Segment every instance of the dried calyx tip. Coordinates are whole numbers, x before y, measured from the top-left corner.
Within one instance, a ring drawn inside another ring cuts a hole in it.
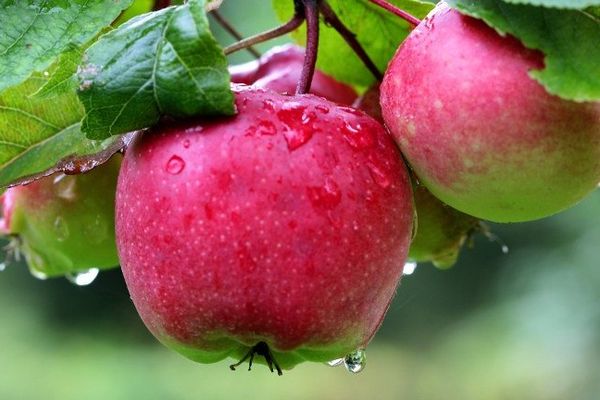
[[[267,343],[261,341],[252,347],[240,361],[234,364],[230,365],[230,369],[233,371],[247,360],[249,360],[248,372],[252,367],[255,355],[263,356],[271,372],[274,372],[274,368],[280,377],[282,374],[282,370],[275,359]]]

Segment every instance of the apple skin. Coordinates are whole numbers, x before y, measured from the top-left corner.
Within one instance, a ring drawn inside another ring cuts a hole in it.
[[[0,229],[3,234],[18,237],[18,249],[25,257],[29,267],[36,276],[54,277],[72,273],[83,272],[93,268],[105,269],[119,266],[115,239],[114,216],[116,184],[122,156],[117,154],[104,164],[84,174],[74,175],[55,174],[35,181],[26,185],[9,188],[2,196],[2,206],[3,218],[0,222]]]
[[[533,220],[551,215],[571,206],[595,189],[600,179],[600,102],[576,103],[551,95],[527,73],[543,67],[543,54],[529,50],[513,37],[503,37],[479,20],[461,15],[441,2],[403,43],[390,63],[381,87],[381,103],[385,121],[418,177],[434,195],[456,209],[480,218],[498,222],[512,222]]]
[[[276,92],[290,95],[295,93],[302,71],[305,53],[304,49],[295,45],[289,44],[274,47],[259,59],[248,63],[230,67],[231,80],[235,83],[241,83],[251,85],[258,88],[270,89]],[[343,105],[352,105],[358,96],[355,90],[316,69],[311,86],[310,93]]]
[[[431,262],[440,269],[446,269],[452,267],[457,261],[461,248],[470,235],[479,227],[479,221],[475,218],[450,207],[442,202],[434,196],[421,184],[413,183],[414,202],[417,216],[416,231],[410,246],[408,258],[416,262]],[[353,107],[360,109],[377,120],[383,123],[383,118],[380,103],[380,92],[379,85],[374,85],[355,101]]]
[[[238,115],[230,118],[191,121],[157,127],[134,142],[127,151],[119,178],[116,206],[117,240],[122,270],[134,304],[147,327],[161,342],[197,362],[216,362],[229,356],[240,359],[258,342],[265,341],[284,370],[306,360],[321,362],[336,359],[366,345],[378,329],[400,280],[411,237],[413,218],[412,191],[409,178],[393,140],[378,122],[359,111],[311,95],[287,96],[239,85],[234,87]]]

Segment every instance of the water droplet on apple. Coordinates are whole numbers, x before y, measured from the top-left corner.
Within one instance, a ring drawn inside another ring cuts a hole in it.
[[[190,147],[190,140],[186,139],[183,142],[183,147],[187,149],[188,148]]]
[[[328,365],[332,367],[336,367],[341,365],[344,364],[344,358],[340,358],[332,360],[326,363],[328,364]]]
[[[305,144],[313,137],[314,129],[311,122],[316,119],[316,114],[313,112],[306,112],[306,107],[297,102],[290,102],[285,104],[281,110],[277,112],[277,117],[285,126],[284,137],[287,143],[289,151],[293,151]]]
[[[347,355],[344,359],[344,364],[346,368],[349,372],[356,373],[361,372],[364,368],[366,364],[366,353],[364,349],[359,349],[354,352]]]
[[[168,161],[166,167],[166,171],[172,175],[176,175],[182,172],[185,167],[185,162],[182,158],[177,155],[173,155]]]
[[[373,162],[369,162],[368,167],[372,178],[377,184],[383,188],[388,188],[391,184],[391,180],[384,168],[380,166]]]
[[[344,129],[342,131],[344,138],[348,143],[352,147],[356,149],[365,149],[374,146],[375,142],[374,137],[368,129],[363,129],[362,125],[358,123],[346,121],[344,125]]]
[[[86,271],[79,272],[66,274],[65,277],[68,281],[78,286],[86,286],[92,283],[96,279],[99,274],[99,268],[93,268]]]
[[[315,108],[315,109],[324,114],[328,114],[330,111],[329,107],[328,107],[321,105],[317,105]]]
[[[263,103],[263,108],[266,110],[273,111],[275,110],[274,103],[272,100],[264,100]]]
[[[68,175],[61,173],[56,175],[53,181],[54,186],[53,187],[54,193],[60,198],[69,201],[75,200],[76,196],[76,186],[77,180],[76,176],[72,175]]]
[[[69,234],[69,228],[67,224],[64,219],[60,216],[57,216],[54,222],[54,230],[56,235],[56,239],[60,242],[64,241],[68,238]]]
[[[340,204],[342,196],[342,194],[338,184],[331,178],[327,178],[323,186],[307,187],[307,194],[310,201],[314,208],[330,210],[334,208]]]
[[[405,263],[403,270],[403,275],[412,275],[415,271],[417,267],[417,263],[413,261],[409,261]]]
[[[256,129],[257,133],[262,136],[262,135],[271,136],[275,135],[277,133],[277,129],[275,125],[270,121],[261,121],[258,125]]]

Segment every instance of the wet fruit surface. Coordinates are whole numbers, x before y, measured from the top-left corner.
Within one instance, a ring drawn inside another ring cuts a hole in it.
[[[375,333],[399,282],[409,245],[413,214],[412,195],[408,174],[390,137],[378,122],[363,114],[309,95],[291,97],[238,86],[236,90],[238,115],[231,118],[158,127],[142,137],[128,149],[120,176],[117,199],[117,236],[123,272],[136,307],[148,327],[161,341],[197,361],[210,362],[229,356],[241,358],[251,346],[266,341],[281,366],[288,369],[302,360],[329,361],[364,347]]]
[[[28,265],[33,273],[40,278],[72,274],[75,281],[77,275],[86,273],[90,270],[100,269],[118,266],[114,229],[114,203],[117,178],[122,156],[116,155],[106,163],[84,174],[76,175],[55,174],[33,182],[27,185],[10,188],[3,195],[3,213],[2,228],[5,234],[16,235],[20,252],[25,256]],[[86,283],[89,279],[78,280]]]
[[[399,49],[391,63],[381,86],[381,102],[385,121],[420,180],[435,196],[456,209],[480,218],[500,222],[513,222],[537,219],[556,213],[572,205],[596,188],[600,178],[600,103],[576,103],[552,95],[528,75],[530,71],[543,68],[543,54],[527,49],[513,37],[503,37],[483,22],[460,14],[446,5],[439,5],[435,11],[415,29]]]

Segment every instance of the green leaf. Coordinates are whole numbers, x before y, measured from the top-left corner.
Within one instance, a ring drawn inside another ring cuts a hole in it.
[[[79,95],[86,109],[82,129],[90,139],[100,139],[150,126],[157,122],[162,114],[180,118],[198,115],[230,115],[234,113],[233,96],[230,89],[226,58],[218,44],[211,34],[204,9],[205,0],[192,0],[186,4],[139,16],[100,38],[84,55],[84,62],[79,71]]]
[[[73,94],[76,92],[77,82],[75,75],[79,64],[82,58],[82,51],[78,48],[73,48],[61,54],[57,61],[51,70],[44,73],[44,75],[48,75],[50,77],[47,81],[33,96],[43,99],[44,98],[49,98],[70,92]]]
[[[367,0],[330,0],[329,4],[348,28],[355,33],[358,40],[379,68],[383,72],[399,45],[411,31],[412,27],[402,19],[374,5]],[[376,80],[364,66],[360,60],[336,31],[321,22],[321,34],[317,67],[321,70],[333,76],[340,81],[361,86],[368,86]],[[394,0],[389,2],[419,18],[423,18],[433,8],[433,4],[414,0]],[[278,17],[283,21],[288,21],[293,15],[293,2],[289,0],[273,0],[273,4]],[[291,35],[298,42],[304,45],[306,32],[304,26]]]
[[[24,81],[34,72],[40,72],[52,64],[56,58],[70,45],[82,45],[95,36],[105,27],[109,25],[132,0],[7,0],[0,0],[0,91]]]
[[[501,0],[507,3],[518,4],[525,4],[537,6],[550,7],[568,9],[583,9],[590,6],[595,6],[600,5],[600,0]]]
[[[59,161],[67,156],[93,154],[107,147],[110,143],[86,140],[79,128],[83,110],[74,92],[54,97],[50,100],[34,98],[31,94],[47,83],[47,77],[33,76],[22,84],[8,89],[0,94],[0,187],[4,187],[21,178],[44,171],[52,167]]]
[[[483,20],[501,34],[510,34],[520,39],[526,47],[543,51],[545,55],[545,69],[531,72],[531,76],[543,85],[551,93],[574,101],[593,101],[600,100],[600,18],[588,12],[577,10],[563,10],[525,5],[512,5],[499,0],[448,0],[451,4],[457,7],[461,12]]]

